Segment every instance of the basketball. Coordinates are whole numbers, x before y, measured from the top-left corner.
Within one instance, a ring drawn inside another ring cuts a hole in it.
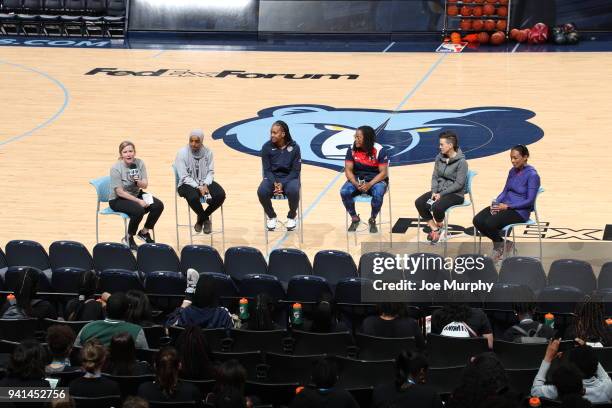
[[[447,14],[450,16],[456,16],[458,13],[458,7],[453,5],[454,6],[449,6],[447,9]]]
[[[506,5],[508,4],[508,0],[499,0],[499,4],[502,5]]]
[[[486,15],[494,15],[495,13],[495,8],[493,5],[489,4],[485,4],[483,8],[483,14]]]
[[[484,2],[484,0],[475,0],[474,2],[477,4],[483,4]]]
[[[495,21],[491,19],[489,19],[484,21],[484,29],[487,31],[491,31],[495,30]]]
[[[501,17],[506,17],[508,13],[507,7],[503,6],[497,8],[497,14]]]
[[[480,6],[475,6],[474,8],[473,6],[472,14],[477,17],[479,17],[483,15],[483,8]]]
[[[516,40],[517,35],[520,31],[519,29],[515,28],[510,31],[510,37],[511,39],[516,41],[517,39]]]
[[[491,44],[496,45],[500,45],[505,42],[505,34],[499,30],[491,35],[490,42]]]
[[[481,20],[473,20],[472,25],[472,29],[478,31],[482,30],[484,26],[484,22]]]
[[[471,30],[472,26],[472,21],[468,19],[462,19],[460,23],[460,26],[461,30],[466,31],[467,31]]]
[[[507,26],[506,20],[498,20],[496,24],[496,26],[497,30],[504,31],[506,30]]]
[[[480,32],[478,35],[478,40],[480,44],[485,44],[489,42],[489,34],[486,32]]]
[[[474,0],[463,0],[463,3],[473,3]]]
[[[528,40],[528,34],[527,30],[518,30],[514,38],[516,42],[523,43]]]
[[[544,43],[548,40],[548,36],[549,30],[547,25],[543,23],[537,23],[531,29],[528,37],[529,43],[534,44],[540,44]]]
[[[460,11],[462,16],[470,16],[472,12],[472,8],[468,6],[463,6]]]
[[[451,41],[453,44],[457,44],[461,43],[461,36],[459,33],[455,32],[454,31],[451,35]]]

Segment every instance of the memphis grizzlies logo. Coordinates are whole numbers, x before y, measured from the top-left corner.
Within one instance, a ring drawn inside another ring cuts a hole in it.
[[[387,147],[392,166],[432,162],[438,152],[438,133],[447,130],[453,130],[458,134],[460,147],[468,159],[483,157],[505,152],[518,143],[526,145],[536,142],[543,137],[543,130],[527,121],[536,114],[528,110],[510,107],[479,107],[460,110],[419,110],[393,111],[366,109],[337,108],[320,105],[285,105],[260,110],[257,117],[243,120],[219,128],[212,135],[213,139],[223,139],[228,146],[239,151],[258,156],[264,143],[269,140],[270,127],[277,119],[288,123],[293,139],[300,145],[303,162],[309,164],[336,170],[342,170],[347,149],[352,145],[356,128],[363,125],[369,125],[376,129],[378,147]]]

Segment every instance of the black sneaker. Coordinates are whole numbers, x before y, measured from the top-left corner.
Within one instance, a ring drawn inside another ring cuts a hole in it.
[[[134,240],[134,238],[133,236],[129,236],[127,243],[124,236],[124,238],[122,238],[122,243],[130,248],[130,250],[135,251],[139,250],[138,249],[138,247]]]
[[[203,222],[203,230],[204,234],[210,234],[212,231],[212,223],[210,219],[208,219]]]
[[[368,220],[369,228],[369,232],[373,234],[378,233],[378,229],[376,223],[376,218],[371,218]]]
[[[149,232],[145,233],[144,234],[142,230],[137,233],[137,237],[146,243],[155,243],[155,242],[152,238]]]
[[[360,218],[358,215],[351,218],[351,223],[349,227],[348,228],[348,232],[355,232],[359,226],[360,224]]]

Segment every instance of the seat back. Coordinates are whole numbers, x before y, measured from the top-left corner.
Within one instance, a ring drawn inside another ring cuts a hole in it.
[[[66,293],[76,293],[79,291],[85,270],[77,268],[66,267],[64,268],[55,269],[52,275],[51,282],[52,287],[55,292]]]
[[[239,294],[238,288],[230,276],[222,273],[215,273],[212,272],[208,273],[201,273],[200,276],[210,278],[214,280],[215,289],[215,293],[220,297],[237,297]]]
[[[539,310],[554,313],[570,313],[574,312],[577,303],[584,301],[585,294],[580,289],[570,286],[547,286],[541,290],[537,298]]]
[[[429,364],[432,367],[466,366],[470,358],[488,350],[487,340],[484,338],[466,338],[448,337],[431,333],[428,336],[427,347],[429,359]]]
[[[62,0],[44,0],[44,5],[45,11],[49,11],[54,12],[60,11],[64,9],[64,1]]]
[[[75,403],[75,407],[80,408],[99,408],[118,407],[121,402],[121,396],[113,396],[91,397],[82,397],[71,395],[71,397]]]
[[[85,246],[79,242],[71,241],[54,241],[49,248],[49,256],[51,268],[54,270],[67,267],[85,270],[89,270],[93,269],[93,258]]]
[[[188,245],[182,248],[180,263],[182,272],[186,273],[187,269],[192,268],[196,270],[200,273],[205,272],[209,272],[224,273],[223,261],[215,248],[205,245]]]
[[[111,16],[124,16],[126,12],[126,4],[125,0],[108,0],[107,10],[107,14]]]
[[[315,255],[313,269],[313,274],[319,276],[324,277],[333,287],[341,280],[347,278],[357,277],[357,268],[351,255],[345,252],[336,250],[321,250]]]
[[[93,255],[94,269],[99,272],[109,269],[120,269],[133,271],[137,271],[137,262],[131,250],[125,245],[118,243],[105,242],[103,243],[99,243],[94,246]]]
[[[184,293],[187,285],[186,277],[181,272],[165,271],[157,271],[146,273],[144,287],[146,293],[165,295],[180,295]]]
[[[596,289],[597,285],[596,279],[591,264],[585,261],[572,259],[560,259],[555,261],[551,264],[548,276],[548,285],[553,286],[572,286],[581,290],[586,294],[590,294]]]
[[[262,253],[256,248],[244,246],[239,246],[237,247],[232,247],[227,249],[225,255],[225,271],[233,278],[239,280],[249,274],[267,274],[267,265]]]
[[[519,284],[527,286],[535,292],[537,292],[546,286],[546,276],[541,262],[535,258],[516,256],[518,257],[510,257],[505,259],[502,264],[499,275],[499,283],[508,283]]]
[[[75,334],[78,334],[83,327],[92,321],[72,321],[58,320],[46,318],[42,320],[42,326],[45,331],[50,327],[54,325],[59,325],[66,326],[71,328]]]
[[[37,242],[28,240],[11,240],[6,245],[6,258],[9,266],[30,266],[38,269],[42,271],[50,270],[51,267],[48,255],[42,245]]]
[[[263,351],[267,351],[279,353],[284,352],[283,340],[290,336],[286,330],[278,330],[260,331],[233,329],[231,331],[232,344],[231,349],[232,352]]]
[[[332,297],[332,291],[326,279],[318,276],[308,275],[299,275],[292,277],[288,284],[287,293],[287,299],[291,301],[304,302],[315,302],[319,300],[321,296],[325,293]]]
[[[285,248],[280,248],[272,251],[269,256],[269,263],[268,272],[269,274],[277,277],[281,282],[287,282],[295,275],[312,275],[312,267],[310,261],[305,253],[299,249]]]
[[[4,274],[6,271],[8,267],[8,263],[6,259],[5,255],[2,249],[0,247],[0,276],[4,276]]]
[[[531,288],[524,285],[507,283],[495,283],[490,291],[485,298],[485,309],[494,309],[512,311],[513,309],[513,304],[517,302],[534,302],[536,298]]]
[[[138,387],[142,384],[146,382],[154,381],[155,377],[154,375],[123,376],[117,376],[104,373],[102,375],[107,378],[112,380],[118,383],[121,393],[121,397],[124,398],[130,395],[137,395]]]
[[[222,351],[222,346],[223,340],[227,338],[227,330],[223,328],[217,328],[213,329],[201,329],[201,331],[206,340],[206,342],[212,351]],[[181,334],[185,332],[184,328],[177,326],[168,326],[169,336],[171,337],[172,343],[176,345],[179,338]]]
[[[129,290],[138,290],[143,291],[144,287],[142,282],[135,271],[133,271],[122,269],[105,269],[100,274],[100,279],[99,284],[101,292],[107,292],[111,293],[118,292],[126,292]]]
[[[90,180],[90,184],[93,185],[96,190],[97,198],[98,203],[103,202],[108,202],[111,190],[110,189],[110,176],[103,176],[98,178]]]
[[[468,282],[478,282],[479,280],[488,283],[497,283],[498,279],[498,273],[491,257],[485,256],[478,254],[462,254],[464,255],[459,255],[454,259],[452,277],[454,279],[463,277]]]
[[[34,13],[38,13],[41,9],[42,11],[42,0],[23,0],[23,8],[29,12]]]
[[[157,271],[171,271],[176,272],[180,271],[180,265],[179,260],[173,248],[167,244],[151,243],[147,243],[138,247],[137,256],[137,270],[144,274]]]
[[[356,345],[358,349],[358,358],[361,360],[371,361],[386,360],[394,360],[403,351],[416,351],[417,349],[416,342],[414,337],[396,338],[389,338],[372,336],[361,333],[357,333],[355,336]]]
[[[85,0],[64,0],[65,2],[65,10],[69,12],[80,12],[85,11]]]
[[[536,369],[540,366],[541,360],[545,353],[547,347],[547,343],[537,344],[527,344],[498,340],[494,340],[494,349],[495,353],[506,369]]]
[[[348,389],[365,388],[371,387],[380,384],[389,383],[389,380],[394,378],[396,370],[394,360],[372,361],[368,361],[358,360],[336,356],[336,360],[338,365],[339,380],[336,386]]]
[[[445,394],[452,393],[460,384],[463,371],[466,366],[460,365],[461,366],[447,367],[429,367],[427,371],[427,385],[432,387],[440,394]]]
[[[472,170],[468,170],[466,184],[466,192],[470,195],[470,199],[473,203],[472,193],[472,189],[473,181],[474,177],[478,174],[476,171]]]
[[[248,274],[239,282],[240,294],[241,296],[254,298],[261,293],[265,293],[272,298],[273,301],[285,299],[286,295],[281,282],[274,276],[261,274]]]
[[[14,292],[18,290],[21,286],[24,278],[24,274],[29,270],[35,273],[38,281],[37,288],[38,292],[48,292],[52,291],[51,283],[46,275],[40,270],[36,268],[15,266],[16,267],[9,267],[6,272],[4,278],[4,283],[5,289]]]
[[[324,354],[344,356],[348,355],[350,349],[353,345],[352,335],[348,332],[322,333],[316,333],[294,330],[292,336],[294,340],[293,351],[293,355],[303,355]]]
[[[386,252],[369,252],[361,255],[358,267],[358,272],[360,277],[374,280],[375,279],[384,279],[385,282],[404,280],[404,270],[395,268],[395,267],[391,269],[385,268],[383,273],[378,273],[383,266],[386,259],[393,259],[393,265],[395,265],[395,257],[393,254]],[[380,265],[375,265],[375,262],[384,262]],[[384,261],[374,261],[382,259]]]
[[[286,381],[278,384],[265,383],[252,381],[247,381],[245,385],[245,395],[257,395],[264,404],[272,404],[275,406],[287,406],[292,400],[295,395],[295,390],[299,384],[297,383],[290,383]]]
[[[20,342],[26,339],[30,339],[35,338],[35,333],[37,329],[38,325],[37,319],[0,319],[0,339],[15,342]]]
[[[263,354],[259,351],[244,351],[240,352],[212,352],[214,361],[220,363],[231,360],[237,360],[247,370],[247,379],[255,381],[263,378],[263,373],[259,366],[263,365]]]
[[[325,355],[321,354],[300,356],[268,352],[266,354],[266,363],[269,367],[267,373],[266,382],[279,383],[284,381],[295,382],[302,384],[308,384],[311,380],[311,376],[314,364]]]
[[[338,282],[335,291],[335,299],[337,303],[340,303],[356,305],[362,303],[362,295],[364,291],[369,290],[372,286],[372,282],[370,279],[360,278],[346,278]]]
[[[598,288],[603,289],[612,288],[612,261],[603,264],[600,270],[598,277]]]
[[[100,14],[106,11],[106,0],[87,0],[85,8],[90,12],[97,13],[95,14]]]

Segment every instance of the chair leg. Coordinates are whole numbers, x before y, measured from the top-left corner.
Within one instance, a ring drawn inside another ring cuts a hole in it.
[[[96,243],[99,243],[99,210],[96,210]]]
[[[421,225],[421,219],[420,214],[417,219],[417,252],[420,252],[420,238],[421,228],[420,223]]]
[[[540,262],[543,262],[543,253],[542,236],[540,224],[539,220],[539,216],[537,210],[534,210],[535,214],[536,222],[538,233],[539,246],[540,256]]]
[[[129,239],[128,226],[127,219],[123,218],[124,223],[125,237],[126,243],[129,247]]]
[[[515,230],[516,229],[512,228],[512,234],[513,240],[512,238],[513,244],[513,256],[516,256],[517,252],[516,247],[516,243]]]
[[[445,236],[444,243],[443,241],[444,247],[443,255],[446,259],[447,253],[447,248],[449,237],[448,227],[449,223],[448,222],[449,216],[449,212],[447,212],[446,211],[443,225],[444,225]]]
[[[389,222],[389,231],[390,245],[392,249],[393,247],[393,237],[392,233],[393,224],[391,198],[391,190],[389,186],[388,191],[388,202]]]
[[[301,190],[301,186],[300,189],[300,201],[298,211],[299,209],[299,218],[300,238],[300,242],[302,245],[304,241],[303,220],[303,204]]]
[[[175,213],[175,217],[176,235],[176,239],[177,247],[176,245],[177,252],[180,251],[179,229],[178,206],[178,201],[176,188],[175,186],[174,193]]]
[[[221,224],[222,242],[222,248],[223,254],[225,251],[225,234],[224,217],[223,206],[221,206]]]
[[[382,218],[383,220],[382,207],[378,215],[378,222],[379,228],[378,226],[379,244],[379,250],[382,251],[382,229],[383,225]]]
[[[350,252],[349,240],[348,223],[348,214],[345,210],[345,226],[346,242],[347,252]]]
[[[190,245],[193,245],[193,234],[191,216],[191,211],[189,206],[187,206],[188,222],[188,226],[190,238]]]
[[[265,251],[267,255],[269,255],[268,250],[269,244],[268,227],[267,229],[266,216],[265,212],[264,210],[263,217],[263,223],[265,235],[265,242],[266,246]]]

